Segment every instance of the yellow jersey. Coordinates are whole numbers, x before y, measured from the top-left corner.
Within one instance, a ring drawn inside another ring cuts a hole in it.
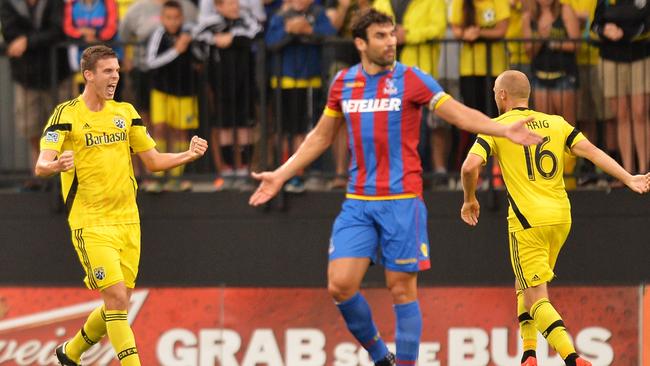
[[[528,109],[516,108],[493,120],[498,123],[507,125],[530,116],[534,116],[534,120],[528,123],[528,128],[543,136],[543,142],[537,145],[527,146],[518,145],[505,138],[479,135],[470,152],[481,157],[485,162],[490,155],[496,156],[500,165],[508,195],[509,207],[508,217],[509,231],[513,232],[533,227],[571,222],[570,205],[564,185],[564,153],[580,141],[587,138],[560,116],[546,114]]]
[[[440,44],[431,41],[444,39],[447,25],[445,0],[412,0],[407,7],[403,17],[403,26],[407,32],[406,37],[406,42],[403,47],[399,56],[399,61],[408,66],[415,66],[437,78],[440,55]],[[372,7],[395,18],[391,0],[374,0]]]
[[[511,5],[509,23],[505,37],[507,40],[512,39],[523,39],[523,4],[521,0],[517,0]],[[530,59],[527,54],[525,48],[525,42],[517,41],[511,41],[507,43],[509,56],[509,65],[530,65]]]
[[[582,20],[580,22],[580,26],[581,36],[584,40],[579,46],[576,52],[577,65],[597,65],[600,61],[600,55],[598,46],[594,44],[591,44],[587,41],[590,39],[591,31],[590,33],[591,24],[594,18],[597,0],[561,0],[561,4],[567,4],[578,14],[589,14],[586,21]]]
[[[487,50],[486,43],[478,41],[473,43],[463,42],[460,54],[460,76],[487,76]],[[510,8],[508,0],[476,0],[474,3],[476,24],[481,28],[491,28],[501,21],[510,18]],[[496,40],[491,45],[491,76],[496,76],[506,70],[506,49],[503,41]],[[452,0],[450,19],[450,24],[462,27],[464,18],[463,13],[463,0]]]
[[[137,184],[134,176],[131,158],[131,154],[149,150],[155,147],[155,142],[148,134],[139,115],[131,104],[108,100],[101,111],[97,112],[90,111],[81,97],[59,104],[46,125],[40,143],[41,150],[53,150],[59,152],[70,150],[74,153],[74,168],[61,174],[62,192],[68,216],[69,223],[72,230],[91,226],[139,223],[138,209],[136,204]]]

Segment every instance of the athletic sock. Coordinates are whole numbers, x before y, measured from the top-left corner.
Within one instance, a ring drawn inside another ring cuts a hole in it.
[[[537,331],[533,319],[525,307],[524,302],[524,296],[523,291],[519,290],[517,294],[518,319],[520,328],[520,333],[522,340],[524,353],[522,357],[522,363],[530,356],[536,357],[535,353],[537,342]]]
[[[127,310],[106,310],[106,327],[108,336],[122,366],[140,366],[140,362],[134,336],[127,319]]]
[[[394,309],[396,317],[396,333],[395,337],[396,347],[396,365],[414,365],[418,357],[420,340],[422,329],[422,317],[418,301],[414,301],[406,304],[398,304],[394,305]]]
[[[576,361],[578,357],[579,357],[577,353],[574,353],[570,354],[564,359],[565,363],[566,366],[576,366]]]
[[[72,339],[68,341],[64,350],[67,357],[79,365],[82,354],[101,340],[106,333],[106,324],[104,318],[104,307],[100,306],[92,311],[88,317],[85,323],[82,327]]]
[[[547,298],[542,298],[531,306],[530,313],[534,320],[536,328],[541,332],[551,346],[558,352],[562,359],[566,359],[571,354],[576,352],[562,319],[559,314]]]
[[[374,362],[381,360],[388,354],[388,350],[377,329],[373,321],[370,308],[366,300],[360,293],[356,293],[353,297],[337,305],[344,319],[349,330],[357,340],[368,352]]]

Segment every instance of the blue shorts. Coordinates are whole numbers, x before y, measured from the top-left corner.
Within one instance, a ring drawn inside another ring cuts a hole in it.
[[[579,85],[577,76],[570,74],[565,75],[554,79],[541,79],[535,76],[533,77],[532,84],[533,88],[538,89],[542,89],[560,91],[565,90],[570,91],[572,90],[576,91]]]
[[[402,272],[415,272],[430,269],[429,250],[429,244],[427,230],[427,211],[424,202],[418,198],[383,200],[376,201],[353,199],[346,199],[342,206],[342,210],[334,222],[329,251],[329,261],[340,258],[370,258],[373,263],[377,262],[378,251],[381,253],[381,262],[387,270]]]

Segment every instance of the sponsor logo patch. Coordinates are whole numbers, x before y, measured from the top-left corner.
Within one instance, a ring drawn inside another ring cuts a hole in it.
[[[361,81],[354,81],[350,82],[346,82],[344,85],[345,87],[352,88],[357,87],[361,87],[365,86],[365,83]]]
[[[417,263],[417,259],[415,258],[409,258],[407,259],[396,259],[395,262],[396,264],[401,265],[406,264]]]
[[[398,98],[379,98],[377,99],[356,99],[344,100],[342,103],[342,109],[344,113],[353,113],[374,112],[401,111],[401,100]]]

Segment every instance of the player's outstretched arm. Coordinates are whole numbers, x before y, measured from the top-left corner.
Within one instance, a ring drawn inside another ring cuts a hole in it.
[[[154,172],[167,170],[193,161],[204,155],[207,149],[208,145],[207,141],[197,136],[193,136],[190,142],[190,146],[187,151],[179,153],[160,153],[154,148],[138,153],[145,166],[149,171]]]
[[[476,189],[480,170],[483,163],[483,159],[481,156],[471,153],[469,153],[462,166],[461,173],[461,177],[464,194],[464,202],[461,211],[461,219],[470,226],[475,226],[477,225],[480,212],[480,206],[476,197]]]
[[[57,159],[58,152],[54,150],[42,150],[39,155],[37,162],[34,169],[35,175],[41,177],[47,177],[74,168],[74,159],[72,151],[63,151]]]
[[[647,193],[650,189],[650,173],[639,175],[632,175],[624,169],[621,165],[600,149],[587,140],[581,140],[574,145],[571,149],[574,154],[589,160],[608,174],[618,179],[635,192],[641,194]]]
[[[344,119],[328,116],[323,114],[315,128],[308,134],[305,140],[298,148],[294,154],[281,166],[272,172],[252,173],[253,178],[260,181],[259,187],[251,196],[248,203],[253,206],[258,206],[267,202],[277,194],[285,182],[295,175],[301,170],[305,168],[325,151],[333,142]]]
[[[489,117],[477,110],[466,106],[450,97],[438,106],[435,111],[438,116],[461,129],[474,133],[481,133],[487,135],[499,137],[505,137],[518,144],[525,145],[534,145],[542,142],[542,137],[527,128],[526,123],[532,121],[533,117],[526,118],[509,125],[502,125],[494,122]]]

